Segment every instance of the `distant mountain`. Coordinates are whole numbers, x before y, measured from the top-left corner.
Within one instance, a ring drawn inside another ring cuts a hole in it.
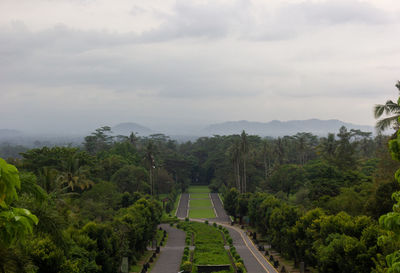
[[[375,132],[375,128],[371,126],[357,125],[333,119],[329,120],[310,119],[308,120],[300,120],[282,121],[274,120],[268,123],[244,121],[246,120],[238,121],[233,121],[215,124],[207,126],[203,131],[203,134],[212,135],[223,135],[240,134],[244,129],[246,133],[263,136],[269,136],[274,137],[288,135],[293,135],[299,132],[309,132],[319,136],[324,136],[330,133],[337,133],[341,126],[345,126],[348,130],[353,129],[358,129],[367,132]]]
[[[114,134],[126,135],[126,136],[131,134],[132,132],[136,134],[144,136],[145,135],[149,135],[154,133],[154,131],[146,127],[136,123],[131,122],[127,122],[125,123],[121,123],[114,126],[111,129]]]

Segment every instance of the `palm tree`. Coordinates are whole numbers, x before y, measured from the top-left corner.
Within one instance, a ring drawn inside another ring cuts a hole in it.
[[[55,190],[57,186],[56,184],[57,178],[59,174],[58,174],[57,170],[49,167],[43,167],[43,168],[39,170],[38,181],[39,185],[48,193],[49,193]]]
[[[150,141],[147,146],[146,149],[145,160],[146,160],[149,167],[149,177],[151,189],[151,195],[155,194],[154,193],[154,170],[156,167],[154,156],[155,152],[155,148],[156,148],[152,141]]]
[[[236,187],[241,193],[241,188],[240,169],[240,143],[238,139],[236,139],[232,145],[229,150],[230,155],[230,159],[232,160],[233,165],[234,175],[236,182]]]
[[[242,192],[245,193],[246,193],[247,189],[246,172],[246,160],[248,152],[248,146],[247,135],[243,129],[241,136],[241,152],[243,167],[243,179]]]
[[[391,127],[393,127],[396,131],[398,130],[400,126],[399,122],[400,112],[400,98],[396,101],[398,102],[393,102],[392,100],[388,100],[385,104],[379,104],[375,105],[374,112],[375,118],[378,119],[385,113],[388,117],[380,119],[376,124],[376,129],[377,127],[378,131],[383,131]],[[398,89],[400,93],[400,82],[399,80],[395,86],[398,88]]]
[[[264,140],[263,141],[263,159],[264,163],[265,179],[266,180],[268,179],[272,165],[272,152],[273,154],[272,148],[270,142],[266,139]]]
[[[73,154],[67,161],[63,162],[64,167],[64,171],[58,176],[57,181],[60,185],[65,185],[73,191],[75,187],[79,187],[82,190],[88,189],[95,184],[87,177],[90,173],[90,169],[86,166],[80,165],[79,158]]]

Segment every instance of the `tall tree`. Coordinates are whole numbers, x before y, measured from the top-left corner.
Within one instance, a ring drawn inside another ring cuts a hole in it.
[[[272,166],[272,155],[273,151],[272,147],[270,143],[267,139],[264,139],[263,142],[263,158],[264,168],[265,180],[267,180],[270,174]]]
[[[246,168],[246,162],[249,149],[248,146],[247,135],[243,129],[241,136],[241,154],[243,166],[243,174],[242,181],[243,179],[242,189],[242,193],[244,193],[247,191],[247,187]]]
[[[233,144],[231,145],[230,150],[230,155],[231,161],[233,165],[234,175],[235,184],[237,189],[241,192],[241,187],[240,168],[240,154],[241,152],[240,143],[238,139],[235,139]]]
[[[399,122],[398,120],[400,116],[400,98],[396,101],[398,102],[393,102],[392,100],[388,100],[385,104],[379,104],[375,105],[374,112],[375,118],[377,119],[381,118],[384,113],[388,116],[388,117],[380,119],[376,124],[376,128],[380,131],[383,131],[392,127],[397,131],[399,128]],[[400,93],[400,81],[398,81],[396,85],[395,85],[399,91]]]
[[[146,147],[146,150],[145,159],[147,163],[149,170],[149,178],[151,189],[151,195],[155,194],[154,193],[154,178],[156,166],[155,160],[154,156],[156,147],[155,146],[153,142],[154,141],[149,141]]]

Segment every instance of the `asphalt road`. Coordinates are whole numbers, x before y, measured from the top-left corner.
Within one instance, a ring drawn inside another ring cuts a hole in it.
[[[153,273],[175,273],[179,272],[180,266],[181,261],[185,245],[185,236],[186,236],[185,232],[176,228],[171,227],[167,224],[160,224],[161,227],[168,232],[168,239],[165,247],[161,247],[160,255],[157,260],[155,265],[151,271]]]
[[[211,193],[210,195],[217,217],[212,219],[209,219],[210,223],[215,222],[224,226],[228,229],[232,238],[235,247],[238,253],[242,257],[243,261],[248,273],[279,273],[267,260],[263,255],[257,248],[250,239],[245,232],[239,228],[230,226],[231,220],[224,209],[222,202],[217,193]],[[183,218],[187,217],[189,197],[189,194],[182,194],[180,203],[177,211],[177,215],[179,218]],[[190,219],[197,221],[205,221],[198,219]]]
[[[187,193],[182,193],[180,199],[178,206],[178,208],[176,212],[176,216],[179,218],[184,218],[188,216],[188,210],[189,194]]]

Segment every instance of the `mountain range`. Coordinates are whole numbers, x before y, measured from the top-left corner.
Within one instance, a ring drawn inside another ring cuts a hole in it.
[[[275,120],[268,122],[253,122],[244,120],[240,121],[232,121],[213,124],[206,127],[195,130],[184,130],[177,133],[173,130],[167,131],[152,129],[137,123],[131,122],[126,122],[115,125],[111,128],[114,135],[128,135],[132,132],[141,136],[146,136],[157,133],[163,133],[181,142],[182,141],[194,140],[201,136],[224,135],[239,134],[244,130],[249,134],[254,135],[275,137],[287,135],[293,135],[299,132],[308,132],[320,136],[325,136],[329,133],[338,133],[340,126],[345,126],[348,130],[353,129],[357,129],[366,132],[375,132],[374,127],[370,126],[359,125],[348,123],[334,119],[329,120],[310,119],[306,120],[301,120],[281,121]],[[84,136],[89,135],[90,132],[80,135],[58,134],[31,134],[11,129],[0,129],[0,142],[4,142],[16,144],[27,144],[30,146],[37,140],[46,141],[50,143],[75,143],[79,144],[83,142]]]
[[[208,135],[223,135],[240,134],[244,130],[249,134],[275,137],[287,135],[293,135],[299,132],[308,132],[320,136],[324,136],[330,133],[337,133],[340,127],[345,126],[348,130],[352,129],[356,129],[367,132],[375,132],[375,128],[371,126],[359,125],[353,124],[334,119],[329,120],[310,119],[306,120],[300,120],[282,121],[274,120],[266,123],[260,122],[252,122],[243,120],[241,121],[233,121],[209,125],[202,131]]]

